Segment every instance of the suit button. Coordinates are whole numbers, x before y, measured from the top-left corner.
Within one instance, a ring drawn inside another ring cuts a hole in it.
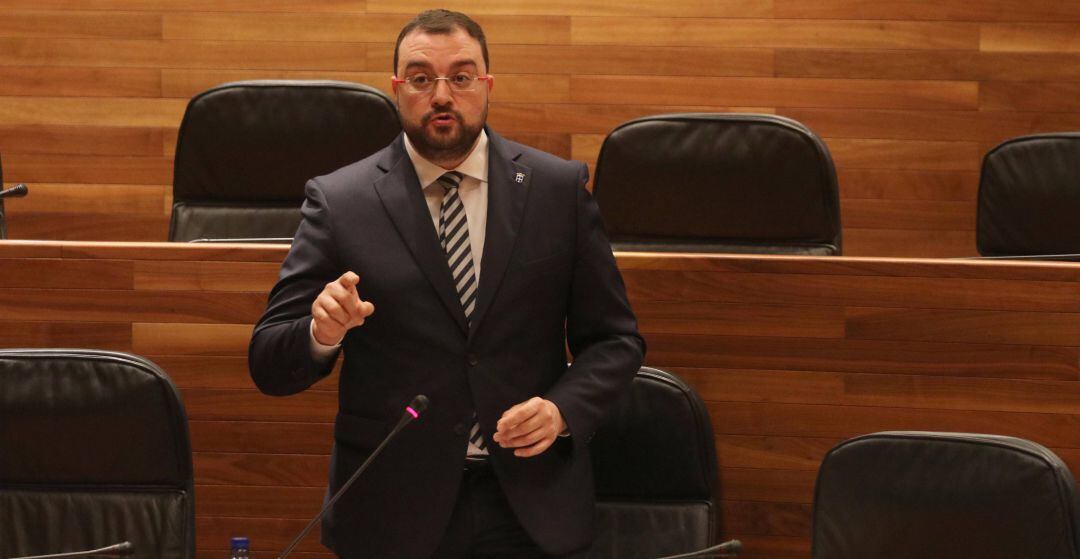
[[[453,432],[457,435],[463,435],[468,431],[464,423],[458,423],[453,426]]]
[[[478,364],[478,360],[476,356],[473,354],[469,354],[467,357],[467,361],[470,366],[475,366]]]

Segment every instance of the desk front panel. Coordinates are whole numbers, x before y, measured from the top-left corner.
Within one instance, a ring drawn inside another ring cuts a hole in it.
[[[1080,474],[1080,264],[744,256],[618,254],[618,259],[648,347],[647,364],[676,372],[697,388],[711,411],[718,447],[722,535],[744,540],[747,558],[808,557],[812,492],[816,470],[827,449],[844,439],[870,431],[905,429],[986,432],[1025,437],[1050,447]],[[287,248],[278,246],[0,242],[0,316],[6,347],[86,347],[136,352],[160,364],[180,387],[191,422],[197,490],[197,536],[200,557],[224,557],[230,535],[249,534],[257,555],[269,555],[283,547],[322,503],[336,404],[337,374],[300,395],[277,399],[260,394],[249,380],[246,368],[247,342]],[[313,535],[299,547],[298,557],[329,558]]]

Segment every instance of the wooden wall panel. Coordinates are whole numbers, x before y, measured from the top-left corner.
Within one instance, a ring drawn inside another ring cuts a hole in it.
[[[980,100],[980,108],[987,110],[1062,112],[1077,111],[1080,107],[1080,82],[986,82]]]
[[[514,14],[592,16],[608,15],[615,16],[696,16],[741,18],[752,17],[769,17],[772,12],[772,0],[684,0],[677,2],[661,0],[638,0],[632,3],[616,3],[599,0],[450,0],[441,5],[447,8],[477,14]],[[367,7],[370,12],[414,13],[430,8],[430,4],[420,0],[370,0]]]
[[[976,241],[974,230],[954,231],[922,231],[906,229],[902,230],[888,228],[888,224],[878,224],[873,228],[844,228],[844,252],[851,254],[882,254],[889,253],[898,257],[953,258],[973,255]],[[890,216],[891,220],[904,216]]]
[[[704,76],[755,76],[768,77],[773,75],[773,49],[741,47],[734,48],[714,47],[667,47],[624,45],[491,45],[492,71],[502,72],[547,74],[554,73],[587,74],[601,69],[604,74],[635,74],[697,77]],[[385,56],[385,68],[390,69],[392,56]],[[380,65],[371,65],[374,70]]]
[[[14,8],[23,8],[69,10],[77,9],[88,10],[142,10],[166,12],[212,11],[239,12],[361,12],[365,11],[365,0],[5,0],[4,5]]]
[[[55,97],[8,97],[0,107],[0,124],[12,125],[92,126],[115,127],[167,127],[178,123],[186,106],[186,101],[170,99],[117,98]],[[14,144],[11,153],[19,155],[18,144]],[[57,163],[63,163],[64,158],[53,157]],[[20,165],[12,163],[12,170],[17,171]],[[121,171],[125,170],[124,166],[118,165]],[[140,182],[136,179],[128,182]]]
[[[160,72],[154,70],[131,68],[95,68],[21,67],[6,66],[0,68],[0,96],[71,97],[157,97],[161,94],[160,79]]]
[[[975,210],[967,202],[961,202],[934,200],[890,200],[868,199],[842,199],[841,210],[846,217],[844,225],[849,228],[871,228],[880,223],[887,223],[893,228],[923,231],[973,229],[975,224]]]
[[[246,356],[248,343],[251,335],[251,326],[261,312],[249,315],[249,324],[216,324],[196,323],[190,320],[182,321],[171,321],[143,312],[136,320],[157,320],[161,322],[133,322],[132,327],[133,350],[140,353],[162,355],[207,356]],[[182,293],[170,292],[159,296],[163,298],[171,298]],[[265,297],[260,304],[265,308]]]
[[[151,214],[156,216],[167,206],[166,199],[171,196],[164,186],[108,184],[95,185],[79,184],[34,183],[34,197],[27,197],[19,201],[17,208],[12,208],[13,213],[21,214],[25,212],[38,213],[74,213],[86,216],[97,214],[113,215],[138,214]]]
[[[43,11],[24,11],[8,9],[0,13],[0,36],[11,37],[119,38],[128,39],[162,39],[162,20],[160,16],[150,13],[103,12],[65,10]]]
[[[684,78],[664,76],[575,75],[571,77],[572,102],[581,103],[683,105],[723,104],[748,106],[805,107],[974,109],[977,105],[978,84],[968,82],[920,81],[900,82],[888,80],[843,80],[768,78],[725,78],[703,77],[694,81],[694,87],[688,87]],[[611,91],[619,91],[619,96],[612,97]]]
[[[990,80],[1015,81],[1062,80],[1076,80],[1080,74],[1076,64],[1080,58],[1075,54],[954,51],[870,50],[778,49],[776,53],[776,74],[780,76],[801,77],[830,77],[880,79]]]
[[[860,200],[873,201],[903,201],[907,200],[958,201],[970,206],[969,200],[975,195],[978,185],[978,174],[973,172],[905,171],[874,169],[846,169],[838,172],[838,179],[841,185],[841,195],[846,203],[856,203]],[[850,234],[850,221],[860,217],[850,212],[844,214],[844,221],[848,222],[844,232],[846,238]]]
[[[136,262],[133,276],[134,284],[137,289],[157,290],[199,290],[248,292],[252,284],[262,285],[276,281],[280,266],[274,263],[234,263],[212,262],[186,262],[180,261],[158,262]]]
[[[331,14],[167,14],[163,15],[164,38],[168,40],[247,41],[287,41],[343,43],[376,43],[395,40],[399,32],[412,16],[408,13],[353,15]],[[510,43],[517,44],[566,44],[570,34],[570,18],[562,16],[477,16],[477,20],[484,28],[488,42],[492,44]]]
[[[1001,311],[1037,308],[1044,312],[1080,312],[1080,293],[1072,282],[1035,282],[1011,280],[955,278],[887,277],[866,277],[857,285],[851,285],[846,276],[819,275],[804,278],[783,273],[750,272],[727,272],[722,274],[694,271],[681,272],[666,270],[626,270],[624,276],[628,292],[638,300],[652,302],[684,301],[692,297],[693,302],[745,303],[757,305],[822,305],[843,302],[848,305],[902,307],[917,305],[921,308],[934,309],[940,308]],[[943,307],[941,299],[944,295],[951,298]]]
[[[4,320],[0,330],[8,347],[51,347],[55,348],[74,347],[86,347],[118,351],[131,351],[132,345],[130,325],[117,323],[69,322],[55,322],[43,321],[49,317],[36,317],[34,321]]]
[[[910,20],[997,21],[1080,21],[1080,7],[1073,3],[1054,0],[915,0],[901,2],[868,2],[861,0],[819,0],[812,2],[801,0],[775,0],[775,16],[787,18],[813,18]]]
[[[56,259],[43,259],[31,261],[16,259],[0,259],[0,270],[4,271],[0,278],[0,289],[22,288],[95,289],[132,289],[134,285],[134,276],[131,262],[102,260],[96,261],[83,261]]]
[[[190,424],[191,439],[193,451],[244,452],[269,454],[278,453],[301,453],[329,455],[333,439],[333,423],[265,422],[223,421],[192,420]]]
[[[904,140],[862,139],[827,139],[830,151],[837,166],[848,169],[884,169],[946,171],[978,171],[981,152],[978,144],[973,142],[951,142]]]
[[[159,238],[167,238],[168,228],[168,220],[162,220],[159,213],[128,214],[116,213],[86,213],[77,211],[65,212],[26,212],[19,210],[8,213],[9,219],[17,223],[9,224],[8,233],[12,238],[44,238],[66,240],[92,240],[107,236],[114,238],[136,238],[144,235]]]
[[[640,116],[676,112],[773,112],[803,121],[826,140],[837,158],[847,255],[950,257],[974,255],[973,211],[978,168],[984,151],[1013,135],[1080,129],[1080,7],[1060,0],[916,0],[901,2],[850,0],[639,0],[625,4],[598,0],[452,0],[444,6],[473,14],[486,29],[496,81],[490,123],[511,138],[594,165],[600,142],[617,124]],[[187,99],[216,84],[241,79],[340,79],[388,89],[393,43],[402,24],[429,3],[412,0],[8,0],[0,8],[0,148],[9,181],[31,182],[42,202],[11,201],[9,234],[16,239],[163,241],[171,203],[161,192],[169,192],[176,133]],[[49,208],[55,199],[78,199],[77,188],[92,192],[111,184],[150,186],[80,207]]]
[[[1038,345],[998,345],[982,343],[951,343],[914,341],[836,340],[805,338],[785,338],[780,344],[774,339],[756,337],[652,334],[649,338],[649,353],[656,362],[672,367],[708,367],[765,370],[792,369],[831,372],[869,372],[881,374],[1037,379],[1080,379],[1080,353],[1074,348],[1063,348]]]
[[[158,128],[128,127],[48,125],[37,124],[15,125],[0,125],[0,142],[8,146],[17,146],[19,153],[29,154],[80,155],[135,155],[140,156],[161,154],[161,147],[164,131]],[[5,70],[0,66],[0,73]],[[29,200],[20,203],[30,203]]]
[[[808,558],[813,485],[820,461],[828,450],[846,438],[875,431],[896,429],[986,432],[1025,437],[1051,447],[1075,473],[1080,467],[1080,265],[1059,263],[733,256],[620,254],[616,255],[649,348],[647,364],[675,372],[697,389],[710,411],[717,448],[722,536],[742,539],[749,559]],[[278,552],[322,502],[338,395],[336,374],[298,395],[274,398],[257,392],[248,375],[246,354],[252,324],[260,314],[286,246],[0,242],[0,328],[6,345],[25,347],[94,347],[140,353],[160,365],[180,388],[188,414],[195,464],[198,557],[221,556],[231,535],[248,534],[260,558]],[[897,212],[920,213],[919,203],[954,203],[972,187],[972,171],[908,171],[879,187],[861,186],[870,196],[893,192],[897,202],[915,203]],[[330,559],[313,534],[300,547],[299,557]],[[881,170],[845,171],[854,184],[874,183]],[[924,216],[910,222],[932,226]],[[556,135],[537,132],[537,141]]]
[[[979,26],[962,23],[887,22],[871,21],[756,20],[685,18],[579,17],[573,19],[572,37],[576,43],[684,46],[723,46],[791,48],[840,48],[861,49],[866,48],[951,50],[976,48],[979,40]]]
[[[1080,23],[1003,23],[985,25],[982,30],[980,45],[981,50],[990,51],[1019,52],[1080,52]]]

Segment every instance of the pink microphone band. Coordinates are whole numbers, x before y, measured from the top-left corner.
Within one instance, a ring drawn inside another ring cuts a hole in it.
[[[407,405],[406,410],[406,411],[411,414],[414,418],[414,419],[418,418],[418,414],[412,407],[408,406]]]

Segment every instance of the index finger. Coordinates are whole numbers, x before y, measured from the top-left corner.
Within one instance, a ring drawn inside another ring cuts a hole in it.
[[[337,282],[347,289],[350,290],[354,289],[359,282],[359,276],[355,273],[351,271],[348,271],[338,278]]]

